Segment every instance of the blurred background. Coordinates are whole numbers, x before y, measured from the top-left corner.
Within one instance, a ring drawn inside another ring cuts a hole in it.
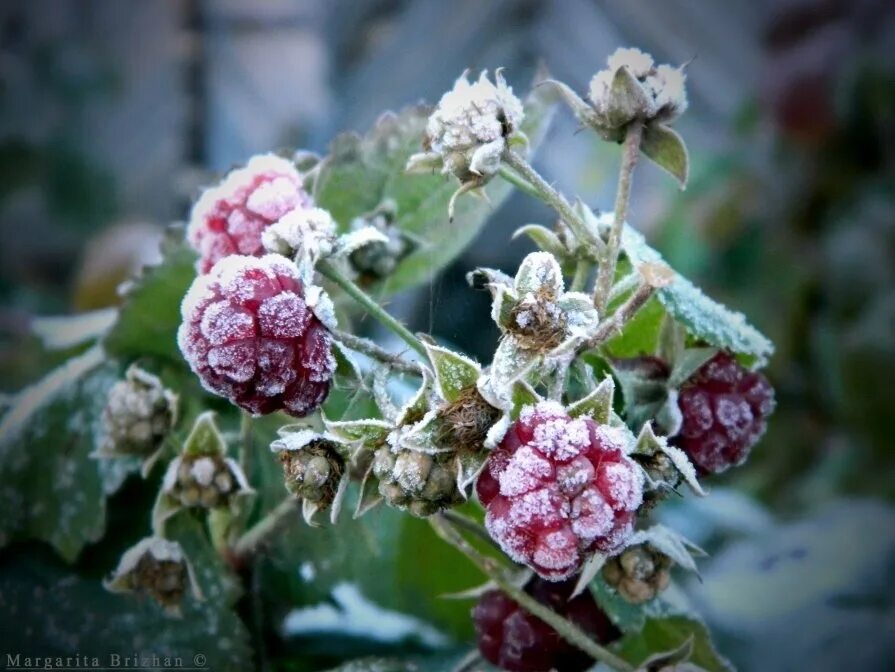
[[[866,669],[895,656],[895,600],[890,579],[895,568],[892,414],[895,409],[895,3],[888,0],[661,0],[488,0],[218,0],[2,0],[0,12],[0,392],[10,394],[55,363],[40,348],[29,327],[33,316],[76,312],[115,304],[117,284],[153,257],[164,225],[184,218],[200,187],[257,152],[299,147],[323,153],[337,131],[367,129],[382,111],[437,98],[463,70],[504,67],[516,92],[524,92],[540,63],[580,92],[617,46],[636,46],[671,64],[687,63],[690,109],[677,126],[691,149],[691,181],[684,193],[649,163],[638,169],[630,218],[675,267],[724,303],[742,311],[778,345],[768,373],[777,390],[779,407],[750,463],[721,481],[706,504],[682,503],[666,515],[714,552],[701,583],[688,591],[721,635],[721,649],[746,669]],[[550,223],[550,212],[519,193],[498,210],[469,251],[424,289],[395,297],[390,308],[417,329],[428,330],[487,360],[498,333],[483,321],[487,298],[466,288],[464,274],[478,264],[510,270],[531,247],[527,239],[506,243],[513,229],[528,222]],[[560,112],[535,162],[543,174],[596,208],[611,208],[619,153]],[[768,579],[752,585],[737,572],[759,563]],[[832,666],[800,667],[809,658]]]

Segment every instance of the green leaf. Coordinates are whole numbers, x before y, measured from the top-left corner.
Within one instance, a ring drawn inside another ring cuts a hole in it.
[[[73,561],[86,543],[97,540],[104,531],[106,490],[105,473],[100,461],[87,457],[95,448],[101,414],[108,390],[118,377],[115,366],[103,365],[103,351],[96,347],[72,359],[20,393],[0,425],[0,534],[0,546],[16,539],[30,538],[49,542],[67,561]]]
[[[705,625],[696,620],[683,616],[672,616],[665,618],[649,618],[639,633],[629,633],[617,646],[618,653],[632,664],[639,665],[656,653],[674,650],[686,643],[692,637],[693,651],[689,661],[709,672],[730,672],[734,669],[728,661],[718,653],[713,644],[709,633]]]
[[[668,286],[658,289],[656,293],[658,300],[669,314],[689,330],[693,336],[710,344],[746,356],[762,366],[774,351],[773,344],[760,332],[748,323],[742,314],[731,310],[711,299],[689,281],[675,272],[673,282]],[[661,255],[646,244],[644,236],[626,224],[623,232],[622,247],[630,262],[636,267],[646,263],[663,262]],[[631,330],[636,319],[626,327],[625,333]],[[656,337],[660,327],[656,324]]]
[[[652,298],[646,303],[624,327],[622,333],[607,342],[603,347],[610,356],[618,358],[628,358],[653,353],[656,347],[665,311],[658,299]]]
[[[115,324],[104,340],[104,345],[109,355],[129,360],[147,356],[155,356],[182,364],[183,360],[176,342],[176,332],[181,322],[180,307],[183,298],[196,276],[195,267],[195,252],[184,242],[181,228],[171,227],[162,245],[163,259],[158,265],[146,267],[140,276],[133,281],[126,291],[125,300]]]
[[[573,417],[585,415],[590,417],[599,424],[605,424],[609,422],[613,406],[615,386],[613,378],[607,375],[594,390],[585,397],[575,402],[568,407],[569,414]]]
[[[511,193],[511,187],[503,180],[493,180],[483,189],[488,199],[465,197],[458,200],[453,224],[448,222],[448,204],[458,185],[456,180],[438,173],[424,175],[404,173],[409,156],[420,150],[428,114],[426,107],[412,107],[395,114],[383,115],[366,135],[344,134],[334,139],[330,154],[322,164],[314,195],[319,206],[329,210],[343,232],[348,230],[353,219],[368,213],[388,199],[395,205],[396,213],[395,225],[418,246],[401,260],[393,274],[370,290],[375,294],[390,294],[426,281],[464,250],[490,216]],[[525,117],[520,130],[528,136],[533,148],[542,139],[549,125],[553,107],[545,90],[536,88],[525,103]]]
[[[451,402],[455,401],[463,391],[475,385],[481,373],[481,367],[474,361],[460,354],[439,346],[424,343],[436,376],[436,384],[441,395],[446,401]]]
[[[186,597],[182,618],[171,618],[151,600],[110,593],[104,589],[99,578],[81,576],[38,547],[8,555],[0,578],[1,612],[4,624],[4,642],[15,643],[14,651],[22,656],[43,657],[69,656],[98,657],[101,665],[108,665],[112,654],[119,654],[122,668],[126,657],[142,655],[182,659],[182,667],[201,667],[222,672],[251,669],[252,659],[246,628],[232,608],[237,596],[235,585],[224,564],[208,542],[198,521],[185,514],[172,521],[171,531],[192,561],[206,601],[200,602]],[[204,656],[204,662],[196,659],[197,654]],[[131,662],[130,667],[139,667],[139,662]]]
[[[689,172],[689,156],[685,143],[679,134],[667,126],[660,124],[652,124],[645,127],[640,148],[642,152],[660,167],[676,178],[682,190],[686,185]]]

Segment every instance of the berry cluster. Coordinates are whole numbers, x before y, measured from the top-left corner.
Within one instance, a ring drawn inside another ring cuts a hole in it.
[[[505,594],[495,589],[483,594],[472,613],[477,636],[479,649],[483,657],[491,663],[509,672],[543,672],[547,670],[560,670],[564,672],[580,672],[589,668],[594,663],[588,656],[567,642],[551,627],[522,608]],[[621,634],[597,605],[592,595],[587,591],[569,600],[575,585],[573,580],[557,583],[544,581],[534,577],[525,588],[525,592],[573,623],[599,643],[606,644],[618,638]]]
[[[301,417],[313,411],[326,398],[335,366],[329,333],[307,304],[304,288],[295,265],[279,255],[267,255],[260,258],[229,256],[217,263],[209,274],[198,277],[184,299],[182,309],[183,322],[178,333],[178,341],[184,356],[207,390],[224,397],[253,414],[264,414],[279,410]]]
[[[616,430],[585,417],[574,419],[556,402],[543,402],[525,408],[491,456],[476,486],[479,499],[487,508],[486,525],[490,534],[513,560],[530,566],[542,577],[555,581],[568,578],[579,570],[588,556],[594,552],[612,553],[621,548],[632,531],[636,510],[643,501],[641,470],[624,452]]]
[[[751,449],[764,433],[767,418],[773,411],[775,404],[773,388],[762,374],[745,369],[730,354],[721,352],[701,367],[681,388],[679,394],[679,405],[683,418],[681,429],[672,442],[683,449],[702,473],[718,473],[744,462]]]

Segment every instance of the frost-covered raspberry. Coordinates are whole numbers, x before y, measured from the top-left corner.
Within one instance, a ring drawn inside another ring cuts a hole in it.
[[[486,525],[490,534],[513,560],[530,566],[543,578],[555,581],[567,578],[579,570],[582,564],[592,552],[612,553],[618,550],[632,532],[636,509],[642,504],[642,474],[638,466],[625,454],[619,430],[584,417],[573,419],[556,402],[543,402],[523,409],[518,421],[510,428],[498,448],[493,451],[476,487],[481,503],[487,507]]]
[[[217,261],[231,255],[244,255],[261,256],[265,252],[262,242],[262,231],[294,209],[311,205],[310,196],[303,190],[301,177],[292,163],[278,156],[268,154],[253,157],[246,166],[230,172],[220,184],[206,190],[193,207],[187,232],[187,239],[200,255],[197,268],[200,273],[208,273]]]
[[[564,672],[578,672],[588,669],[593,663],[590,657],[562,639],[555,630],[523,609],[505,594],[495,589],[482,595],[472,614],[477,636],[479,650],[484,658],[501,669],[511,672],[543,672],[547,670],[560,670]],[[576,582],[571,580],[559,583],[547,582],[535,577],[524,587],[526,592],[576,625],[600,644],[606,644],[617,639],[621,635],[587,590],[569,601]]]
[[[181,309],[183,321],[178,333],[178,342],[185,357],[206,388],[254,414],[264,414],[280,410],[301,418],[316,409],[327,395],[335,366],[330,336],[325,326],[312,310],[310,289],[304,288],[294,264],[278,254],[261,257],[230,256],[217,263],[209,274],[197,277],[184,299]]]
[[[680,388],[679,405],[683,418],[681,430],[672,442],[683,449],[702,473],[718,473],[744,462],[753,446],[766,430],[766,420],[775,407],[774,391],[767,379],[760,373],[750,371],[743,367],[728,353],[721,352],[706,363]]]

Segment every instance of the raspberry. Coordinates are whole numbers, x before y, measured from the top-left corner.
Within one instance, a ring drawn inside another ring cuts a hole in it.
[[[492,453],[476,487],[480,501],[487,507],[486,524],[490,534],[513,560],[530,566],[543,578],[555,581],[567,578],[578,571],[587,557],[594,552],[611,553],[617,551],[632,532],[636,509],[642,504],[642,475],[640,469],[623,451],[615,429],[584,417],[573,419],[556,402],[544,402],[523,409],[518,421],[509,429],[502,442]]]
[[[721,352],[701,367],[679,390],[679,404],[683,417],[682,429],[672,442],[684,450],[703,474],[718,473],[744,462],[753,446],[766,430],[766,419],[775,408],[774,390],[764,375],[744,369],[730,354]]]
[[[208,273],[217,261],[231,255],[244,255],[261,256],[264,252],[261,236],[264,229],[278,220],[293,209],[311,205],[310,196],[303,190],[301,177],[291,162],[277,156],[268,154],[253,157],[245,167],[234,170],[217,186],[207,189],[193,207],[186,238],[201,256],[196,266],[199,273]]]
[[[197,277],[184,299],[181,309],[183,321],[178,333],[178,342],[184,356],[207,390],[224,397],[253,414],[267,414],[281,409],[297,417],[305,416],[318,407],[327,396],[335,366],[329,333],[307,304],[303,285],[294,264],[278,254],[261,257],[230,256],[217,263],[209,274]]]
[[[472,614],[477,635],[479,649],[483,657],[491,663],[510,672],[543,672],[547,670],[561,670],[565,672],[578,672],[588,669],[593,663],[589,656],[561,638],[555,630],[523,609],[505,594],[495,589],[482,595]],[[575,585],[574,580],[557,583],[546,582],[535,577],[525,586],[525,592],[572,622],[600,643],[606,644],[622,636],[600,608],[588,591],[569,600]]]

